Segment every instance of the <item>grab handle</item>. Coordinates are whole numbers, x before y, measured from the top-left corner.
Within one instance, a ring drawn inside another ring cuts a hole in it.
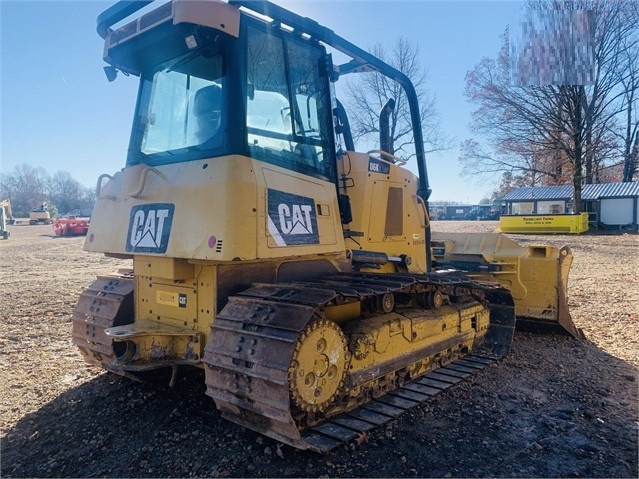
[[[103,196],[101,196],[102,182],[104,178],[111,180],[115,179],[111,175],[104,173],[106,174],[102,174],[98,177],[96,191],[96,197],[100,199],[107,199],[114,200],[117,198],[113,195]]]
[[[165,179],[161,172],[155,168],[147,166],[145,166],[141,173],[140,177],[140,181],[137,190],[129,193],[129,196],[133,198],[139,198],[143,191],[145,186],[147,176],[150,171],[155,174],[159,177],[164,180]]]

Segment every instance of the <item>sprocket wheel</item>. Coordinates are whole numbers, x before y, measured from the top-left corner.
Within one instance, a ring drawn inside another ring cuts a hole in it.
[[[350,353],[348,349],[346,336],[334,322],[324,319],[320,319],[310,322],[301,333],[297,341],[288,373],[289,387],[292,400],[301,410],[308,412],[323,412],[336,400],[344,389],[346,376],[350,362]]]

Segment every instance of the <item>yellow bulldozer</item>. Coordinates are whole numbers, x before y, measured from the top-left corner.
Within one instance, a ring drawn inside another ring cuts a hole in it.
[[[317,23],[266,1],[174,0],[136,17],[135,13],[149,2],[118,2],[98,16],[98,32],[105,40],[106,77],[113,81],[119,72],[141,78],[125,168],[98,178],[97,199],[84,249],[132,261],[132,269],[96,279],[81,295],[73,315],[73,339],[88,362],[138,380],[151,370],[170,368],[173,383],[181,368],[204,368],[206,388],[223,417],[295,447],[326,452],[387,421],[488,365],[508,352],[516,325],[562,331],[579,337],[566,306],[566,284],[572,256],[569,248],[521,246],[502,235],[432,234],[428,214],[429,187],[419,108],[414,87],[405,75]],[[394,106],[391,98],[380,115],[380,149],[356,153],[345,109],[336,97],[334,85],[342,76],[372,70],[402,85],[410,106],[418,176],[405,168],[406,160],[388,152],[388,111]],[[349,57],[348,62],[335,66],[329,48]]]

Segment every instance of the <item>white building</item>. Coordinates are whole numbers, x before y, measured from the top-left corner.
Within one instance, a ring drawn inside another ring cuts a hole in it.
[[[582,186],[582,200],[584,204],[584,211],[589,212],[589,221],[594,228],[603,227],[611,227],[637,229],[639,222],[639,182],[590,184]],[[524,187],[513,189],[502,201],[506,203],[508,215],[541,215],[570,214],[574,212],[573,187],[569,185],[559,186]]]

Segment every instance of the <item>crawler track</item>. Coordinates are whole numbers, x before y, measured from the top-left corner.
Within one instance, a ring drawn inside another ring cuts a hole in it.
[[[513,301],[508,291],[493,284],[476,282],[467,277],[456,274],[404,275],[362,274],[354,273],[331,276],[315,282],[271,285],[257,284],[237,296],[231,297],[214,322],[203,360],[206,372],[207,394],[213,398],[225,418],[299,448],[326,452],[397,416],[484,367],[505,354],[509,350],[515,323]],[[353,387],[353,377],[347,376],[342,398],[325,411],[301,412],[291,400],[290,379],[291,364],[300,335],[307,334],[309,323],[323,320],[326,308],[359,300],[373,309],[384,306],[381,301],[387,294],[404,298],[416,295],[426,295],[438,291],[454,297],[472,298],[474,302],[486,304],[491,313],[491,324],[483,342],[482,355],[475,352],[461,359],[441,353],[454,351],[462,344],[449,340],[434,343],[394,365],[394,369],[371,372],[371,381],[394,376],[379,389],[388,394],[381,397],[347,397]],[[407,365],[422,358],[436,358],[441,367],[408,382],[404,382]]]
[[[308,448],[319,452],[326,453],[342,444],[346,443],[371,430],[388,422],[409,410],[425,402],[434,396],[484,368],[495,361],[496,357],[481,355],[470,355],[424,375],[385,395],[353,410],[336,416],[319,425],[304,431],[301,436]]]
[[[112,339],[105,335],[104,330],[110,327],[133,323],[133,295],[134,283],[132,270],[120,270],[117,275],[99,276],[81,295],[72,315],[73,329],[73,343],[78,346],[85,360],[94,365],[108,369],[108,365],[115,357],[112,346]],[[128,373],[119,373],[136,379]]]

